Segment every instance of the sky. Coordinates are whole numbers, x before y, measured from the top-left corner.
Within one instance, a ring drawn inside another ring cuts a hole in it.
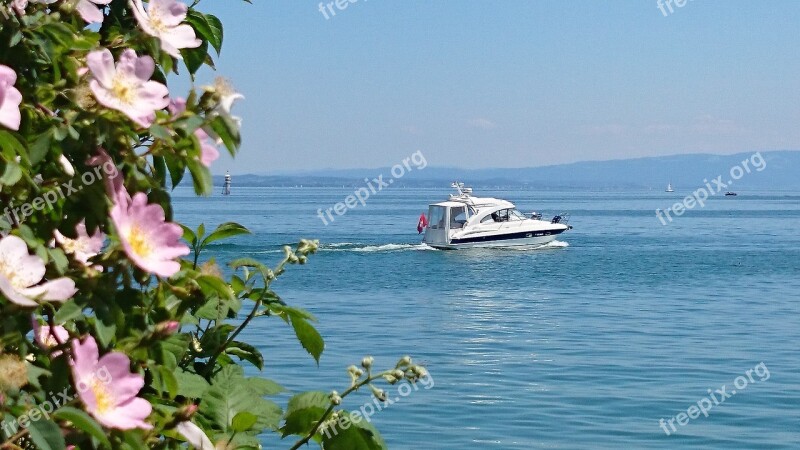
[[[243,147],[234,161],[226,154],[214,164],[213,172],[269,174],[325,169],[388,167],[421,150],[430,165],[468,168],[527,167],[574,162],[691,153],[726,153],[800,148],[800,3],[795,0],[688,0],[685,6],[659,9],[656,0],[620,0],[601,2],[590,0],[434,0],[358,0],[322,14],[319,1],[296,0],[202,1],[197,9],[219,16],[225,27],[225,39],[215,74],[205,70],[195,82],[198,86],[224,75],[247,98],[233,108],[243,119]],[[188,89],[188,82],[180,79],[172,88]]]

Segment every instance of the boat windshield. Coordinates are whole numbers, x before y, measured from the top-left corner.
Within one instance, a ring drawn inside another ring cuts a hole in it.
[[[517,210],[512,208],[513,209],[503,209],[495,212],[487,216],[481,221],[482,223],[493,222],[504,222],[525,220],[526,218],[522,213]]]

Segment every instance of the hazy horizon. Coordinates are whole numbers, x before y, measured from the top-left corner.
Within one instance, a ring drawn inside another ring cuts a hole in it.
[[[224,50],[216,66],[247,98],[234,106],[234,113],[243,118],[243,148],[235,161],[226,155],[214,164],[215,173],[265,172],[390,166],[421,149],[433,166],[453,165],[465,168],[539,166],[584,161],[695,153],[735,153],[757,149],[800,148],[800,108],[795,95],[800,89],[800,61],[796,56],[800,3],[784,0],[765,3],[740,0],[723,3],[692,1],[664,16],[655,1],[575,2],[436,3],[412,0],[356,1],[326,19],[319,9],[319,1],[277,0],[273,2],[207,4],[208,9],[226,22]],[[198,77],[197,86],[208,83],[217,74],[207,70]],[[173,85],[176,96],[190,86],[186,80]]]

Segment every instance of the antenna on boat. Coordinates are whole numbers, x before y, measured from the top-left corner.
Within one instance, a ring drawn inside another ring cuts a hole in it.
[[[457,196],[461,196],[468,195],[472,194],[472,188],[469,187],[465,187],[464,183],[456,181],[451,184],[451,187],[457,190],[458,194]]]

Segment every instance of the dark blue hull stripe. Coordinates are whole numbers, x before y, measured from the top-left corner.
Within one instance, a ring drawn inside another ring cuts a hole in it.
[[[473,243],[488,242],[521,239],[528,239],[532,238],[556,235],[563,233],[566,229],[555,229],[553,230],[544,230],[532,232],[521,232],[498,235],[474,237],[459,239],[455,239],[451,240],[450,244],[460,244]]]

